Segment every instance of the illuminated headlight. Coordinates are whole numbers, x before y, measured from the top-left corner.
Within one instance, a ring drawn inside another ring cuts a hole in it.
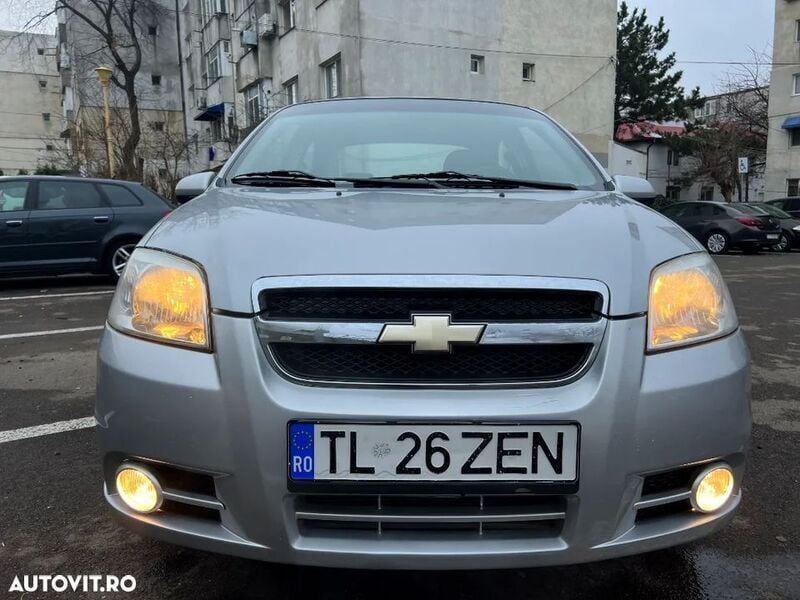
[[[798,232],[800,232],[800,225],[796,225],[798,226],[793,227],[793,231]]]
[[[674,259],[655,268],[651,276],[649,295],[647,347],[649,351],[658,351],[696,343],[724,336],[736,330],[738,323],[735,311],[727,288],[717,267],[709,255],[705,253],[697,253]]]
[[[170,344],[207,351],[211,348],[207,289],[204,276],[199,266],[185,259],[164,252],[138,247],[133,253],[118,284],[109,312],[108,321],[111,327],[125,333]]]

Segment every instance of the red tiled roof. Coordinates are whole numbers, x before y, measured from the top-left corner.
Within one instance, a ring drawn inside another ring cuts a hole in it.
[[[658,139],[671,134],[683,134],[686,128],[681,124],[663,124],[643,121],[636,123],[621,124],[618,128],[616,134],[617,141],[625,141],[648,140]]]

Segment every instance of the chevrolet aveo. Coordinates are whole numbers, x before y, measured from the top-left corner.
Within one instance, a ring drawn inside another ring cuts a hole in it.
[[[197,174],[181,182],[179,194],[197,196],[157,224],[134,250],[115,293],[100,347],[96,415],[102,439],[106,500],[128,525],[142,533],[186,546],[278,562],[337,567],[471,569],[575,563],[647,551],[695,540],[729,523],[738,506],[750,426],[748,353],[726,285],[703,247],[675,223],[625,196],[624,178],[612,179],[572,136],[545,115],[524,107],[485,102],[421,99],[346,99],[290,106],[269,118],[244,142],[219,174]]]

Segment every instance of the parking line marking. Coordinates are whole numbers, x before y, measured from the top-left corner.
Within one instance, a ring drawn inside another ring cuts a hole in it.
[[[81,418],[34,426],[12,430],[0,431],[0,444],[25,439],[54,434],[62,432],[84,429],[94,427],[96,424],[95,416],[89,417]]]
[[[52,330],[42,331],[5,334],[0,335],[0,340],[9,339],[43,336],[59,334],[83,332],[100,330],[104,329],[105,325],[100,325],[98,326],[92,326],[73,328]]]
[[[20,296],[0,297],[0,301],[11,301],[26,300],[48,298],[60,298],[64,297],[87,296],[102,295],[113,294],[115,290],[96,290],[98,291],[77,292],[50,294],[43,294]]]

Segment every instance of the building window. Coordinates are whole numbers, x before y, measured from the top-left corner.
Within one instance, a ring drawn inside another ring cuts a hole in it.
[[[287,82],[283,85],[286,98],[286,105],[294,104],[298,102],[298,78],[296,77],[291,80]]]
[[[470,72],[474,74],[482,74],[484,71],[484,57],[480,55],[470,55]]]
[[[161,75],[151,75],[151,81],[152,85],[156,86],[160,86],[161,84]]]
[[[668,150],[667,160],[667,164],[673,166],[679,166],[679,152],[672,150]]]
[[[287,31],[294,28],[296,25],[296,5],[295,0],[282,0],[280,7],[283,25],[284,29]]]
[[[37,55],[41,55],[40,56],[44,55],[44,48],[37,48]]]
[[[522,70],[522,77],[523,81],[528,81],[532,82],[535,81],[535,65],[532,63],[523,63]]]
[[[340,96],[341,92],[341,61],[340,57],[337,57],[322,66],[323,70],[325,82],[326,98],[335,98]]]
[[[42,90],[46,89],[47,85],[47,81],[41,80],[39,82],[39,88]]]
[[[703,117],[703,108],[696,108],[694,111],[694,115],[695,119],[699,119]]]
[[[152,36],[156,36],[157,34],[157,26],[151,26],[148,26],[148,35]]]
[[[671,185],[666,186],[666,198],[669,200],[676,201],[680,200],[681,186]]]
[[[796,20],[795,23],[795,41],[800,42],[800,20]]]
[[[218,120],[211,121],[210,124],[211,141],[214,142],[222,141],[223,137],[223,123],[221,119],[216,119]]]
[[[795,128],[790,131],[790,146],[795,147],[800,146],[800,128]]]
[[[213,82],[221,76],[219,56],[219,47],[217,44],[210,52],[206,54],[206,78],[209,82]]]
[[[154,121],[150,123],[150,125],[153,130],[157,132],[163,132],[164,130],[165,122],[163,121]]]
[[[46,148],[45,146],[46,151],[51,152],[49,151],[54,151],[54,145],[52,144],[46,144]]]
[[[44,113],[42,113],[42,117],[43,121],[48,122],[50,121],[51,114],[48,112]]]
[[[699,200],[702,201],[713,201],[714,197],[714,186],[702,186],[700,191],[700,195]]]
[[[257,83],[247,88],[244,93],[246,120],[248,126],[254,126],[261,122],[260,91],[260,85]]]
[[[795,95],[800,95],[800,73],[793,75],[793,90],[792,94]]]
[[[796,178],[787,179],[787,196],[794,197],[800,195],[800,179]]]

